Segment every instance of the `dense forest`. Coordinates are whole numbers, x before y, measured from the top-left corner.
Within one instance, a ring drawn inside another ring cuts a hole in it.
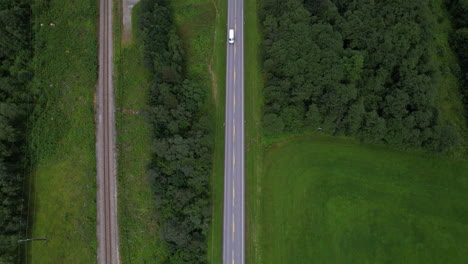
[[[155,200],[158,209],[156,213],[160,223],[160,237],[166,243],[170,253],[168,263],[206,263],[207,234],[210,220],[211,212],[209,185],[212,157],[212,129],[207,115],[201,110],[207,98],[206,91],[198,81],[186,79],[184,71],[185,65],[183,50],[173,20],[173,13],[167,0],[141,0],[137,23],[139,31],[138,36],[143,45],[144,62],[154,75],[154,81],[150,91],[150,100],[147,115],[153,131],[152,148],[153,157],[149,172],[155,194]]]
[[[447,4],[448,9],[452,15],[453,19],[453,24],[454,30],[452,34],[451,41],[452,46],[454,50],[458,55],[461,68],[461,72],[459,77],[461,82],[461,90],[464,97],[464,104],[468,112],[468,0],[450,0]]]
[[[18,255],[18,240],[22,230],[20,223],[24,223],[22,207],[23,196],[22,187],[24,178],[25,150],[25,120],[30,109],[31,98],[28,92],[28,82],[32,77],[32,71],[28,68],[31,57],[31,31],[30,18],[31,14],[30,1],[16,0],[0,1],[0,263],[4,264],[11,263],[17,263]]]
[[[453,126],[442,126],[438,124],[438,111],[435,104],[437,93],[436,85],[442,73],[431,57],[430,42],[433,37],[433,28],[438,19],[431,13],[433,1],[419,0],[411,1],[357,0],[353,1],[333,0],[264,0],[261,18],[264,36],[263,45],[263,59],[265,78],[265,104],[263,122],[265,136],[275,136],[284,133],[297,133],[319,128],[324,132],[334,135],[354,136],[366,142],[385,143],[398,148],[422,148],[434,151],[444,151],[460,143],[460,136]],[[454,38],[465,38],[464,30]],[[462,45],[457,49],[466,49],[467,45]]]

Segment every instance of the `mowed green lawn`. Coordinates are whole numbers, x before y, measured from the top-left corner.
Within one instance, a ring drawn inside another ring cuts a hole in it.
[[[386,148],[364,145],[350,140],[323,136],[308,136],[276,144],[265,153],[263,170],[257,195],[262,202],[254,209],[260,212],[251,232],[260,232],[259,248],[254,263],[296,263],[468,263],[468,162],[456,161],[443,158],[390,150]]]

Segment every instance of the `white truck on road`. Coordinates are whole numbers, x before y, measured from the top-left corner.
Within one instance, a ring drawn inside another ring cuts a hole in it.
[[[230,44],[233,44],[234,42],[234,29],[229,29],[229,34],[228,39]]]

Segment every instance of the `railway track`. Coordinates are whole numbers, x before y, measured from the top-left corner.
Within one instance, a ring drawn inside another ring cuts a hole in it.
[[[113,79],[113,47],[112,24],[112,0],[100,0],[99,51],[99,80],[97,92],[96,119],[96,147],[97,169],[97,215],[98,259],[98,264],[119,264],[119,257],[118,226],[117,215],[117,196],[116,173],[115,144],[115,121]]]

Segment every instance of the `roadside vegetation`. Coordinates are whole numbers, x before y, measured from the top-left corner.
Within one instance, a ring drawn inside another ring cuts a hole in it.
[[[176,26],[181,40],[186,60],[186,77],[201,83],[206,93],[206,99],[202,108],[207,115],[212,130],[211,139],[214,144],[211,163],[212,167],[210,174],[210,197],[211,217],[207,237],[207,263],[222,263],[222,237],[224,184],[224,126],[225,114],[224,110],[225,98],[226,50],[226,35],[227,1],[199,0],[193,1],[175,0],[170,2],[174,12],[174,22]]]
[[[257,257],[259,250],[259,244],[262,238],[260,229],[259,214],[262,202],[259,195],[262,191],[261,174],[263,155],[262,137],[261,128],[261,120],[263,104],[263,81],[261,71],[261,37],[259,15],[260,1],[245,1],[244,15],[246,24],[247,25],[244,29],[244,57],[249,58],[244,65],[245,83],[244,95],[245,115],[245,149],[246,153],[245,158],[245,194],[246,222],[245,231],[246,243],[245,247],[246,253],[246,263],[261,263]]]
[[[260,199],[265,202],[256,210],[260,210],[259,227],[264,235],[259,248],[260,260],[251,263],[442,263],[465,263],[468,258],[468,228],[466,220],[468,193],[467,163],[438,156],[409,153],[360,143],[353,140],[327,136],[308,136],[298,138],[272,146],[265,154],[263,172],[260,177],[264,183]]]
[[[421,148],[433,151],[447,151],[461,143],[460,133],[454,124],[439,124],[439,110],[435,102],[439,82],[445,77],[443,71],[454,71],[456,65],[447,69],[436,60],[445,54],[432,56],[435,50],[430,47],[435,34],[434,27],[439,22],[433,12],[434,5],[427,1],[377,1],[373,3],[364,0],[355,2],[337,1],[306,1],[290,0],[281,2],[275,1],[264,1],[261,18],[264,32],[264,46],[263,68],[265,75],[265,104],[263,122],[265,136],[271,136],[308,131],[320,128],[327,134],[353,136],[365,142],[387,144],[399,148]]]
[[[97,1],[80,1],[64,0],[62,1],[35,1],[33,7],[34,43],[35,56],[33,61],[34,77],[32,84],[37,97],[34,103],[34,109],[30,118],[29,151],[32,158],[32,164],[30,180],[31,186],[29,200],[29,222],[28,237],[39,238],[47,237],[47,242],[38,241],[27,242],[26,263],[96,263],[96,189],[94,121],[94,94],[97,81],[97,34],[96,30],[97,14]]]
[[[197,46],[192,46],[184,38],[181,42],[179,35],[184,36],[183,30],[177,27],[176,19],[181,19],[183,14],[175,12],[176,5],[164,0],[143,0],[140,4],[137,22],[137,37],[142,41],[143,51],[143,64],[154,77],[149,92],[148,108],[145,112],[152,130],[151,153],[152,151],[149,175],[156,205],[156,216],[160,226],[159,235],[169,252],[167,261],[175,263],[207,263],[207,239],[212,211],[211,202],[210,176],[212,171],[213,127],[212,117],[207,112],[207,102],[209,98],[209,79],[202,79],[205,75],[201,75],[200,60],[190,64],[191,47],[198,51],[210,48],[204,38],[195,38]],[[192,15],[200,9],[188,9]]]
[[[204,52],[205,68],[207,68],[210,74],[211,84],[207,86],[211,89],[212,99],[207,106],[212,111],[208,110],[214,120],[214,134],[213,167],[211,177],[211,191],[212,217],[208,240],[208,263],[215,264],[222,263],[223,211],[224,187],[224,141],[225,129],[224,125],[225,119],[225,88],[226,82],[225,78],[226,72],[226,34],[227,12],[227,1],[209,0],[202,0],[205,12],[215,12],[215,18],[213,19],[214,27],[210,30],[204,30],[204,36],[212,46],[212,55],[208,52]],[[204,16],[204,12],[200,12],[197,16],[193,16],[191,20],[187,20],[185,24],[187,27],[194,26],[197,28],[209,28],[209,25],[200,26],[196,23],[191,23],[191,21],[201,20]],[[186,2],[182,0],[177,1]]]
[[[31,67],[31,56],[32,52],[31,41],[31,5],[26,1],[16,1],[10,0],[0,2],[0,263],[4,264],[15,263],[20,257],[20,250],[17,241],[25,236],[26,207],[23,195],[24,177],[29,167],[29,159],[27,158],[26,145],[27,124],[26,120],[31,109],[34,98],[31,91],[30,81],[33,75],[33,71]]]
[[[156,210],[154,202],[154,198],[147,171],[151,156],[151,130],[142,113],[147,105],[150,85],[152,78],[151,73],[142,65],[142,46],[140,41],[134,38],[122,40],[123,32],[122,17],[122,1],[115,1],[115,34],[114,43],[116,87],[116,111],[117,133],[118,163],[118,189],[120,244],[120,252],[121,260],[125,263],[164,263],[167,254],[163,244],[160,240],[158,234],[159,227],[155,215]],[[138,4],[133,7],[132,24],[133,28],[132,33],[136,30],[135,24],[139,6]]]
[[[248,263],[326,263],[441,262],[462,263],[466,261],[467,228],[465,215],[468,185],[466,176],[467,134],[466,104],[462,102],[465,94],[463,77],[466,72],[463,67],[463,26],[456,21],[465,19],[464,1],[295,1],[267,1],[246,2],[246,57],[251,59],[246,65],[246,124],[247,236],[246,255]],[[256,61],[255,54],[262,54]],[[459,56],[459,67],[455,53]]]

